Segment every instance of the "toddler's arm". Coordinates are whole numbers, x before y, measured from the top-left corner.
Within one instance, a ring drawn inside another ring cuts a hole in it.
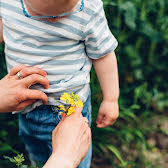
[[[98,115],[97,120],[97,127],[98,127],[102,128],[113,124],[117,118],[119,114],[118,105],[119,89],[118,74],[116,57],[114,51],[118,44],[117,40],[116,39],[111,32],[109,28],[103,7],[103,1],[96,0],[97,4],[92,3],[92,1],[88,1],[93,4],[92,5],[92,9],[94,12],[90,18],[90,19],[84,30],[85,44],[87,56],[92,59],[93,64],[100,83],[103,94],[103,101],[101,104]]]
[[[118,103],[119,93],[119,86],[118,73],[117,62],[116,57],[114,52],[110,52],[110,53],[101,58],[93,60],[93,64],[98,78],[99,80],[103,95],[103,100],[100,107],[97,119],[97,127],[102,128],[113,124],[118,117],[119,113]]]
[[[0,17],[0,43],[4,42],[3,41],[3,30],[2,19]]]

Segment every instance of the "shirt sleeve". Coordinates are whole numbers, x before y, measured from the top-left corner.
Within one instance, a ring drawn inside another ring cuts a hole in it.
[[[87,56],[92,59],[96,59],[100,58],[113,51],[114,51],[118,44],[117,40],[116,39],[111,32],[108,26],[107,20],[105,16],[105,13],[103,7],[103,2],[98,9],[93,15],[90,19],[90,21],[86,27],[85,36],[85,41],[84,39],[85,45],[86,48],[85,48]]]

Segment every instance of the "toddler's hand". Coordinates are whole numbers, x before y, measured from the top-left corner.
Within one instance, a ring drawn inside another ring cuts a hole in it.
[[[111,101],[103,100],[100,106],[98,116],[96,121],[98,129],[99,128],[103,128],[111,125],[114,124],[114,123],[118,117],[119,115],[119,108],[117,99],[116,101]]]

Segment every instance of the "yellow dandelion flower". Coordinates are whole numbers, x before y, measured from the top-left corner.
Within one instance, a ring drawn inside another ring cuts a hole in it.
[[[59,112],[59,115],[62,115],[63,112]]]
[[[74,107],[70,107],[68,110],[67,115],[68,116],[72,114],[74,111],[75,113],[75,108]]]
[[[73,99],[70,98],[68,101],[70,101],[68,103],[72,105],[74,105],[74,103]]]
[[[77,100],[79,101],[75,102],[76,107],[83,107],[83,103],[82,100]]]
[[[64,106],[62,105],[58,106],[60,109],[61,110],[67,111],[67,114],[66,115],[68,116],[72,114],[74,111],[75,113],[75,107],[83,107],[83,103],[82,100],[79,99],[79,95],[76,94],[76,96],[73,92],[69,95],[68,93],[64,93],[60,98],[60,100],[64,101],[68,104]],[[60,112],[59,115],[60,115],[64,112]]]
[[[64,93],[60,98],[60,100],[67,101],[70,97],[71,96],[67,93]]]
[[[72,91],[70,95],[71,97],[72,98],[75,96],[73,92]]]
[[[75,96],[77,101],[78,99],[79,101],[79,95],[77,94]]]
[[[78,94],[74,95],[73,91],[71,94],[71,97],[74,101],[79,100],[79,96],[77,95]]]
[[[62,105],[57,106],[61,109],[59,110],[64,110],[65,112],[65,107]]]

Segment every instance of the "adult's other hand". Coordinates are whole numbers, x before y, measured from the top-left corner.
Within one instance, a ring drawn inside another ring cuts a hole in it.
[[[28,67],[24,65],[20,65],[13,68],[10,73],[0,80],[0,112],[7,112],[18,111],[23,109],[29,105],[40,99],[41,100],[42,100],[44,104],[48,104],[48,98],[46,94],[39,90],[28,89],[31,88],[29,87],[37,83],[43,85],[45,89],[49,89],[49,83],[47,78],[46,77],[47,73],[39,68],[35,67]],[[19,72],[22,78],[21,78],[16,74]]]
[[[57,126],[54,130],[52,136],[52,144],[53,152],[51,156],[45,165],[44,168],[53,168],[57,167],[62,168],[76,168],[82,160],[86,155],[88,151],[90,145],[91,139],[91,130],[88,123],[88,119],[82,116],[81,114],[82,108],[77,108],[75,113],[67,117],[64,117]]]

